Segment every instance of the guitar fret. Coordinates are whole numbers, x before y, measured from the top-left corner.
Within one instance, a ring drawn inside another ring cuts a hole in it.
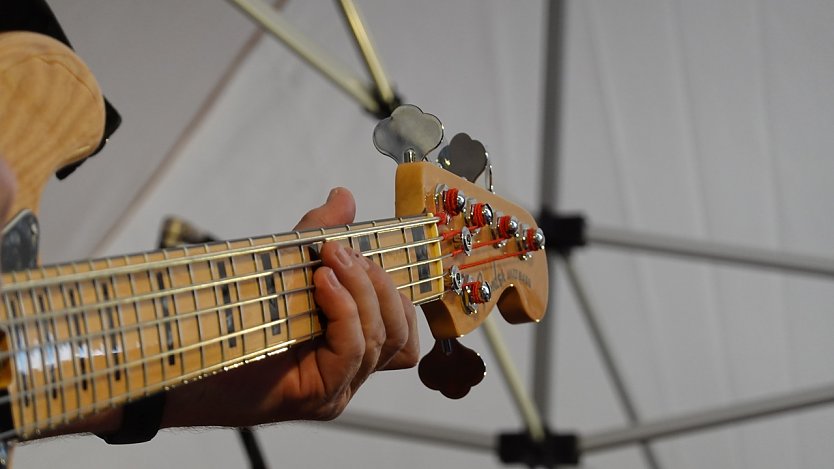
[[[274,250],[276,257],[277,268],[280,269],[278,274],[281,285],[281,292],[287,292],[287,286],[285,277],[284,264],[281,259],[281,248]],[[282,297],[282,301],[284,305],[284,318],[287,318],[286,327],[285,327],[288,340],[291,338],[291,331],[289,322],[290,314],[289,295],[283,293]],[[272,238],[277,241],[275,236]],[[278,315],[280,319],[280,310]]]
[[[168,365],[174,366],[176,363],[176,359],[175,354],[171,353],[174,349],[174,341],[172,327],[170,320],[169,298],[166,296],[159,296],[158,302],[161,309],[163,321],[160,325],[164,330],[165,342],[165,347],[168,352],[167,359]],[[166,288],[164,276],[162,271],[157,271],[155,275],[157,291],[162,292]]]
[[[119,327],[117,331],[120,350],[119,351],[122,355],[124,362],[124,388],[129,396],[131,389],[131,372],[129,351],[125,334],[127,325],[123,311],[124,307],[120,301],[116,306],[116,311]],[[114,298],[120,298],[119,292],[119,288],[116,281],[117,276],[111,275],[109,279],[112,289]],[[106,265],[110,268],[112,264],[111,260],[107,258]]]
[[[411,285],[408,289],[410,293],[410,297],[412,300],[416,298],[413,271],[413,267],[410,267],[412,263],[411,253],[410,249],[406,247],[405,249],[406,259],[407,263],[410,266],[405,270],[407,270],[409,278],[409,284]],[[404,245],[407,245],[409,242],[407,238],[405,229],[398,230],[402,236],[402,241]]]
[[[31,399],[29,395],[29,389],[33,387],[31,380],[32,372],[31,374],[30,354],[28,350],[28,339],[26,336],[25,324],[22,323],[17,325],[13,326],[16,348],[21,351],[16,353],[16,370],[23,388],[23,406],[29,407]],[[14,298],[7,296],[6,301],[7,310],[12,318],[22,317],[21,309],[19,306],[19,292]],[[21,407],[21,420],[23,420],[23,411]]]
[[[150,386],[146,357],[146,347],[144,337],[144,327],[142,327],[143,321],[138,301],[130,302],[133,306],[137,327],[137,336],[139,344],[139,353],[141,361],[141,371],[143,382],[142,388],[146,389]],[[135,298],[137,289],[134,274],[132,273],[128,273],[126,274],[131,296]],[[124,257],[126,264],[130,262],[130,258],[127,256]]]
[[[101,335],[101,341],[102,353],[105,363],[105,372],[108,394],[107,399],[108,403],[114,395],[113,386],[113,374],[108,371],[112,370],[112,358],[110,353],[108,353],[107,340],[107,335],[105,331],[104,311],[99,307],[95,307],[98,314],[100,328],[97,333]],[[99,294],[99,290],[96,285],[99,280],[93,279],[90,284],[94,293],[94,300],[96,305],[100,303],[102,299]],[[88,265],[91,271],[95,269],[92,261],[88,261]],[[90,362],[94,361],[91,357]],[[93,379],[94,384],[97,380]]]
[[[213,288],[213,295],[214,293],[213,302],[215,315],[217,319],[217,327],[218,335],[222,336],[224,331],[222,314],[221,312],[222,308],[219,307],[221,303],[218,294],[218,289],[215,285]],[[221,362],[227,362],[226,351],[227,347],[225,341],[218,341],[219,347],[220,348]],[[216,262],[208,262],[208,268],[212,281],[218,280],[216,275],[215,277]]]
[[[88,375],[93,373],[95,368],[92,358],[92,345],[89,333],[89,327],[87,315],[81,309],[76,315],[76,322],[77,326],[83,325],[83,331],[79,330],[79,334],[83,334],[85,345],[83,351],[84,355],[82,358],[82,370],[89,367],[89,373],[85,372],[82,385],[86,390],[88,386],[92,395],[92,399],[95,401],[97,397],[96,385],[95,380],[88,378]],[[79,283],[75,283],[75,289],[70,291],[70,297],[73,307],[83,307],[84,304]]]
[[[48,320],[49,340],[53,345],[57,369],[57,382],[53,378],[53,383],[60,395],[60,402],[62,419],[62,423],[66,423],[70,420],[67,412],[68,404],[66,381],[64,370],[64,363],[61,359],[61,355],[59,344],[64,343],[71,352],[72,348],[69,324],[67,320],[67,334],[65,338],[61,334],[57,318],[53,316]],[[45,287],[44,292],[46,299],[46,304],[41,303],[41,311],[54,311],[62,307],[56,306],[53,297],[53,292],[49,287]],[[47,277],[47,272],[42,266],[39,270],[42,277]],[[75,361],[71,359],[70,366],[75,367]],[[76,393],[77,395],[77,386],[74,386]]]
[[[76,337],[75,348],[73,351],[73,359],[76,365],[78,376],[83,378],[76,384],[82,388],[78,391],[81,396],[81,390],[88,391],[89,386],[86,376],[86,362],[85,354],[88,349],[83,340],[84,334],[82,331],[80,317],[81,313],[80,311],[67,316],[67,321],[71,324],[74,337]],[[60,287],[62,296],[65,303],[70,305],[74,309],[77,305],[75,293],[71,286],[66,286],[62,284]]]
[[[236,278],[237,276],[238,269],[236,265],[236,259],[240,258],[237,256],[231,256],[229,260],[232,278]],[[238,311],[238,316],[240,320],[240,329],[245,330],[244,307],[241,305],[236,308]],[[241,298],[240,281],[236,279],[233,283],[236,295],[235,302],[239,302]],[[247,350],[246,343],[246,334],[241,334],[240,336],[241,344],[240,353],[245,354]],[[231,243],[226,242],[227,249],[231,250]],[[229,290],[229,296],[231,299],[231,287],[227,285],[227,289]],[[234,314],[232,314],[232,322],[234,322]],[[234,331],[230,331],[231,334]]]
[[[308,311],[314,311],[315,305],[312,291],[308,291],[304,293],[307,300],[307,305]],[[308,285],[313,285],[312,274],[309,267],[304,266],[302,269],[305,282]],[[298,248],[302,264],[306,264],[308,260],[304,257],[305,250],[303,245],[299,245]],[[310,314],[309,318],[310,324],[310,331],[314,331],[313,314]],[[296,231],[297,236],[301,239],[301,234]],[[325,234],[323,227],[322,230],[321,228],[322,234]]]
[[[114,370],[118,370],[118,364],[117,359],[112,352],[114,347],[113,340],[114,334],[109,334],[105,331],[114,328],[112,312],[112,308],[108,307],[103,308],[96,307],[100,326],[99,331],[101,335],[101,346],[104,357],[105,369],[107,372],[105,374],[107,381],[108,402],[112,401],[114,395],[116,394],[113,389],[115,386],[114,382],[115,376]],[[109,293],[107,290],[106,283],[102,283],[102,279],[93,279],[90,283],[95,293],[96,304],[101,304],[101,302],[109,300]],[[89,264],[91,272],[96,269],[91,260]],[[118,378],[121,379],[121,373]],[[101,290],[99,293],[99,286]]]
[[[204,341],[203,329],[201,319],[198,313],[195,317],[198,343],[202,344]],[[206,353],[204,345],[199,347],[200,363],[200,369],[202,370],[206,369]],[[191,262],[186,265],[190,284],[196,284],[195,279],[193,265]],[[194,310],[199,311],[200,307],[196,290],[192,290],[192,295],[194,303]],[[188,246],[183,246],[183,250],[184,256],[188,256]]]
[[[163,351],[165,341],[163,337],[163,326],[159,319],[159,297],[155,297],[150,300],[150,303],[153,314],[155,334],[157,339],[160,374],[160,382],[167,382],[167,373]],[[154,291],[154,281],[151,269],[147,270],[146,273],[149,291]],[[143,256],[145,264],[151,262],[148,255],[146,252]]]
[[[173,321],[173,327],[176,327],[176,338],[178,341],[180,349],[184,345],[183,332],[179,315],[181,309],[178,306],[176,294],[171,294],[170,305],[173,311],[173,320],[169,319],[167,323],[170,326]],[[169,286],[173,289],[176,288],[175,281],[175,277],[172,272],[172,267],[167,267],[165,270],[167,274]],[[181,375],[186,375],[186,361],[185,354],[180,350],[179,357]],[[168,256],[168,250],[164,251],[167,260]]]
[[[43,367],[44,382],[49,381],[49,385],[53,386],[51,393],[52,400],[58,400],[57,373],[55,368],[57,352],[54,341],[54,333],[51,337],[47,320],[39,319],[43,316],[42,314],[46,309],[43,293],[36,293],[33,289],[31,293],[35,312],[35,322],[41,349],[41,360],[44,366]],[[52,405],[47,402],[48,410]],[[48,413],[51,415],[51,408]],[[46,369],[48,366],[48,373]]]
[[[33,356],[29,363],[34,363],[38,366],[32,366],[32,374],[34,379],[36,369],[39,370],[37,374],[39,378],[35,378],[32,391],[33,393],[32,399],[37,409],[40,392],[34,392],[40,387],[43,391],[43,409],[45,410],[47,421],[52,417],[52,403],[50,399],[51,394],[49,391],[49,375],[47,371],[47,354],[46,347],[43,340],[44,333],[38,312],[38,305],[34,289],[29,288],[27,295],[32,304],[32,311],[31,320],[26,321],[27,326],[31,321],[36,333],[31,337],[31,342],[28,351]],[[25,300],[21,291],[17,294],[21,301],[21,313],[26,316]],[[31,271],[25,271],[26,279],[31,280],[32,276]],[[37,356],[37,361],[33,358]],[[35,421],[39,420],[35,417]]]
[[[268,304],[269,310],[269,317],[268,321],[273,323],[270,329],[273,336],[277,335],[281,333],[281,323],[276,323],[280,318],[279,308],[277,298],[269,298],[266,303]],[[266,285],[267,295],[276,295],[276,290],[274,274],[273,274],[263,278],[263,281]],[[261,266],[264,271],[269,271],[273,269],[270,253],[261,254]],[[262,303],[262,306],[265,310],[266,306]],[[259,287],[260,289],[261,282],[259,278]],[[263,320],[267,321],[266,316]]]
[[[257,288],[257,297],[262,299],[258,302],[258,306],[260,310],[260,321],[262,325],[267,323],[266,303],[262,298],[264,298],[262,278],[257,278],[255,281]],[[254,271],[261,271],[255,253],[249,253],[247,261],[251,260]],[[263,349],[269,342],[269,334],[267,328],[263,327],[261,332],[263,333]],[[249,247],[254,247],[254,240],[250,238],[248,238]]]
[[[63,385],[64,381],[63,365],[60,358],[60,354],[58,337],[60,336],[58,330],[55,317],[54,316],[47,320],[47,339],[52,344],[53,352],[53,369],[58,371],[53,376],[53,382],[56,391],[60,398],[60,413],[65,424],[68,421],[66,412],[67,404],[66,391]],[[53,306],[50,292],[48,287],[43,289],[47,299],[48,306],[41,302],[41,311],[53,310]]]
[[[221,323],[221,331],[223,323],[225,326],[226,334],[232,334],[235,330],[233,313],[231,307],[223,308],[224,319]],[[220,287],[221,300],[225,306],[231,303],[231,295],[228,283],[223,283]],[[227,279],[227,274],[225,265],[225,261],[218,261],[216,265],[217,272],[220,279]],[[230,336],[227,342],[229,348],[235,348],[237,345],[237,336]],[[218,315],[220,310],[218,309]]]
[[[78,339],[73,340],[73,337],[77,337],[80,335],[74,323],[74,319],[77,319],[76,315],[67,314],[64,317],[67,329],[67,343],[71,358],[72,378],[76,378],[82,376],[79,360],[81,341]],[[58,297],[60,304],[54,310],[68,308],[69,303],[66,290],[63,284],[58,284]],[[76,410],[80,409],[82,405],[82,395],[81,380],[77,379],[72,379],[73,386],[76,397]],[[56,275],[61,276],[61,271],[60,266],[56,266]],[[75,416],[80,418],[80,411],[78,411]],[[73,333],[74,329],[77,332]],[[69,419],[69,414],[66,418]]]
[[[271,303],[262,299],[264,296],[264,289],[263,285],[266,280],[263,278],[257,278],[255,281],[257,285],[257,296],[260,298],[259,305],[261,312],[261,323],[266,324],[270,321],[267,318],[267,303],[269,303],[271,308]],[[250,255],[254,271],[258,272],[263,270],[263,264],[259,265],[257,256],[253,251]],[[264,348],[270,343],[268,328],[262,327]],[[253,238],[249,238],[248,240],[250,248],[255,246]]]
[[[172,353],[175,347],[172,326],[170,318],[171,314],[169,304],[170,304],[168,296],[162,296],[158,298],[159,305],[162,311],[162,323],[159,325],[164,329],[165,341],[165,347],[168,353],[167,358],[168,365],[172,366],[176,365],[176,356]],[[163,292],[166,288],[163,271],[156,271],[156,284],[158,291]]]

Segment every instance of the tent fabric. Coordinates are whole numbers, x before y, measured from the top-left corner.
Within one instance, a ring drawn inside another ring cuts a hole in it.
[[[834,157],[833,29],[834,4],[823,2],[637,0],[568,2],[561,176],[559,206],[587,214],[592,223],[834,258]],[[376,153],[370,140],[374,121],[276,42],[264,36],[245,56],[196,128],[177,140],[253,30],[229,5],[196,3],[158,8],[110,1],[98,14],[112,16],[108,27],[74,12],[77,0],[52,4],[83,57],[87,58],[124,115],[124,136],[66,181],[49,187],[43,210],[49,259],[130,252],[152,247],[161,217],[176,213],[223,237],[234,238],[286,230],[309,208],[321,203],[332,185],[351,187],[358,201],[360,220],[391,215],[394,171],[391,160]],[[834,292],[829,279],[635,254],[590,246],[574,255],[642,418],[651,419],[834,382],[831,364]],[[541,103],[545,2],[402,2],[358,1],[386,67],[404,98],[441,118],[449,137],[463,130],[486,144],[495,167],[497,191],[535,212],[538,206],[541,131]],[[826,467],[834,458],[834,410],[830,406],[655,442],[662,467]],[[272,466],[425,467],[502,467],[493,454],[370,436],[321,424],[273,425],[258,432]],[[541,327],[556,327],[552,421],[557,428],[587,434],[626,423],[562,272],[555,269],[551,315]],[[521,425],[484,340],[477,332],[464,340],[487,360],[488,377],[466,400],[451,402],[423,388],[413,370],[373,376],[349,409],[494,433],[517,430]],[[62,439],[24,446],[16,459],[17,467],[140,467],[243,466],[243,454],[232,430],[164,432],[150,444],[112,449],[91,438]],[[362,70],[334,5],[324,2],[288,2],[283,13],[361,74]],[[502,327],[525,378],[530,381],[533,326]],[[589,468],[646,468],[637,450],[629,448],[590,455],[584,463]],[[104,245],[101,238],[165,157],[165,168]],[[105,41],[118,28],[138,38],[141,31],[148,44]],[[431,345],[423,329],[423,349]]]

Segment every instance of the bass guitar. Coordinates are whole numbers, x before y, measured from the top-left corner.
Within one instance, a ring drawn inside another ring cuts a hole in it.
[[[96,413],[212,374],[225,372],[319,336],[325,326],[313,300],[312,273],[320,263],[317,254],[322,243],[341,243],[361,252],[388,272],[399,291],[423,309],[441,357],[456,353],[455,339],[477,328],[496,305],[509,323],[539,321],[545,310],[548,282],[544,238],[530,214],[481,187],[428,161],[404,162],[396,170],[396,218],[300,232],[294,232],[53,265],[36,266],[37,210],[41,190],[52,173],[93,153],[100,142],[104,123],[103,98],[94,77],[77,56],[60,42],[29,32],[0,33],[0,149],[0,153],[17,175],[18,192],[4,229],[2,291],[0,306],[0,440],[5,445],[33,438]],[[450,389],[442,379],[430,385],[455,398],[466,393],[456,384]],[[405,160],[423,160],[408,147]],[[420,371],[432,380],[431,360]]]

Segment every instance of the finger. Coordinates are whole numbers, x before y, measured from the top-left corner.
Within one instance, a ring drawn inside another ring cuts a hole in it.
[[[419,339],[416,310],[412,302],[403,295],[399,295],[408,329],[408,338],[405,344],[395,356],[381,369],[388,370],[392,370],[410,368],[416,366],[419,360]]]
[[[341,246],[336,243],[324,243],[321,250],[321,259],[324,264],[331,267],[339,281],[348,291],[356,304],[364,338],[365,352],[359,370],[353,380],[352,389],[356,389],[376,368],[385,339],[385,326],[381,316],[379,303],[375,289],[368,276],[369,265],[353,250]]]
[[[304,215],[294,229],[301,230],[339,225],[347,224],[353,222],[355,214],[355,201],[350,191],[346,188],[338,187],[331,190],[325,203],[321,206],[311,210]]]
[[[395,288],[389,275],[380,267],[368,259],[363,257],[358,260],[366,264],[369,278],[374,287],[379,304],[381,317],[385,328],[385,341],[382,347],[376,369],[384,369],[408,342],[409,338],[409,328],[400,294]]]
[[[317,269],[312,276],[315,286],[315,301],[321,308],[327,320],[327,327],[325,333],[325,345],[317,349],[316,359],[325,395],[331,397],[340,395],[346,391],[360,368],[365,354],[365,341],[357,305],[349,292],[340,282],[331,268],[324,266]]]

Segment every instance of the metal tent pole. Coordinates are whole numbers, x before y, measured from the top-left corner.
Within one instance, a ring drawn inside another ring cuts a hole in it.
[[[352,98],[369,113],[376,114],[380,111],[379,103],[361,79],[302,34],[287,20],[264,0],[227,0],[237,7],[253,21],[261,26],[269,33],[286,45],[293,52]]]
[[[586,289],[569,255],[560,255],[569,282],[574,291],[580,311],[585,319],[593,341],[597,347],[603,365],[610,379],[616,395],[629,423],[633,425],[638,424],[640,420],[636,407],[623,377],[620,372],[596,311],[592,305]],[[643,440],[638,442],[649,467],[656,469],[660,467],[658,458],[647,440]]]
[[[551,0],[547,5],[546,38],[545,47],[541,146],[540,199],[542,213],[555,213],[557,208],[559,174],[561,118],[561,95],[562,91],[566,0]],[[551,405],[554,393],[551,388],[551,376],[555,368],[553,357],[555,350],[555,329],[556,317],[552,298],[556,295],[553,287],[547,315],[535,332],[533,374],[533,397],[545,419],[553,416]],[[553,271],[554,263],[549,261],[550,270]]]
[[[815,406],[834,403],[834,383],[821,387],[720,407],[690,413],[618,429],[610,430],[582,437],[580,443],[583,453],[604,450],[644,441],[673,436],[773,415],[779,413],[798,410]]]
[[[626,229],[595,226],[591,224],[587,227],[586,238],[589,243],[652,253],[703,259],[749,266],[815,275],[834,277],[834,259],[773,250],[736,245],[640,232]]]

